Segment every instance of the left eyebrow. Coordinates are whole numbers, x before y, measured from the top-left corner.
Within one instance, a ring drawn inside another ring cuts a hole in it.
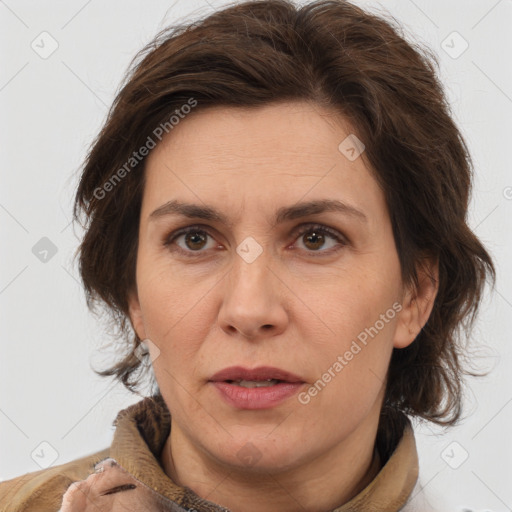
[[[326,212],[338,212],[351,217],[363,223],[368,221],[367,217],[365,213],[353,206],[339,200],[325,199],[298,203],[292,206],[282,207],[278,209],[275,215],[274,225],[288,221],[312,215],[320,214]],[[206,220],[219,222],[231,227],[233,225],[224,214],[212,206],[181,202],[177,200],[171,200],[154,210],[150,215],[150,220],[156,219],[168,215],[179,215],[191,218],[200,218]]]
[[[299,218],[326,212],[338,212],[354,218],[355,219],[361,222],[367,222],[367,217],[365,213],[353,206],[339,200],[323,199],[325,200],[315,200],[308,202],[304,202],[288,207],[282,207],[276,212],[275,224]]]

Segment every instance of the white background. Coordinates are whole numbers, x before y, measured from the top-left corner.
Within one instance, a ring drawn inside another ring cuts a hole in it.
[[[87,311],[73,256],[82,232],[71,225],[71,206],[79,169],[89,144],[98,132],[130,60],[160,29],[182,17],[202,16],[227,3],[218,0],[136,1],[62,0],[32,1],[0,0],[0,103],[1,149],[0,227],[1,245],[0,288],[0,481],[41,468],[30,455],[34,452],[58,456],[54,464],[60,464],[109,446],[113,433],[112,423],[118,411],[139,399],[111,381],[97,377],[89,366],[105,368],[112,360],[112,353],[99,350],[110,341],[101,324]],[[409,38],[431,46],[440,58],[441,74],[456,120],[469,143],[477,173],[469,222],[494,257],[498,268],[497,289],[487,293],[474,334],[475,345],[482,347],[480,366],[491,370],[490,376],[469,382],[465,421],[447,431],[427,425],[416,426],[422,483],[444,510],[503,511],[512,509],[512,444],[508,438],[512,421],[511,350],[509,341],[512,313],[512,187],[510,156],[512,100],[512,0],[401,0],[377,2],[360,0],[356,3],[371,10],[386,9],[404,25]],[[56,51],[44,60],[30,46],[45,30],[59,43]],[[43,264],[31,250],[42,237],[48,237],[58,249],[56,255]],[[458,53],[465,42],[452,32],[456,31],[470,46],[456,59],[446,52]],[[442,454],[455,467],[468,453],[468,458],[455,470],[442,458]]]

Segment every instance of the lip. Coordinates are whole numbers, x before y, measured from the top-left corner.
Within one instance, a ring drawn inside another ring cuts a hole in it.
[[[237,366],[227,368],[218,372],[211,377],[209,382],[215,387],[227,404],[239,409],[266,409],[275,407],[297,393],[305,383],[301,378],[287,371],[273,367],[260,367],[252,369]],[[230,383],[226,381],[250,380],[255,381],[262,381],[272,379],[282,381],[272,386],[255,388],[247,388],[237,385],[236,382]]]
[[[262,380],[272,379],[284,381],[291,383],[303,383],[304,381],[299,377],[287,371],[274,367],[264,366],[251,369],[239,366],[234,366],[222,370],[213,375],[210,379],[210,381],[243,380],[264,381]]]

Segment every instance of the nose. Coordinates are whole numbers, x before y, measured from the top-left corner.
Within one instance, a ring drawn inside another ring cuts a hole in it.
[[[256,260],[249,263],[236,254],[233,265],[224,282],[222,302],[219,312],[218,320],[221,328],[232,337],[238,335],[254,341],[278,335],[285,331],[289,320],[285,305],[286,297],[284,291],[285,287],[279,278],[276,271],[270,268],[268,260],[262,253]]]

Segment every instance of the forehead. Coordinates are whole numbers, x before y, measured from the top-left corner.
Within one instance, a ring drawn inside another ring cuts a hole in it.
[[[307,160],[311,157],[328,161],[332,160],[332,149],[337,150],[341,136],[351,134],[351,128],[342,117],[311,102],[299,101],[295,102],[284,102],[251,108],[216,106],[193,111],[182,119],[163,137],[162,141],[148,158],[148,164],[167,150],[179,151],[183,164],[187,163],[188,157],[205,159],[215,158],[215,164],[222,163],[228,170],[232,163],[242,159],[248,162],[264,162],[270,159],[276,162],[288,158]]]
[[[342,150],[353,135],[349,124],[339,115],[308,102],[288,102],[255,108],[215,107],[196,111],[186,117],[170,131],[149,155],[146,162],[145,215],[149,214],[148,205],[155,207],[178,197],[193,202],[216,203],[221,207],[262,207],[279,202],[288,203],[305,199],[338,198],[361,208],[385,209],[383,194],[362,156],[350,160]]]

